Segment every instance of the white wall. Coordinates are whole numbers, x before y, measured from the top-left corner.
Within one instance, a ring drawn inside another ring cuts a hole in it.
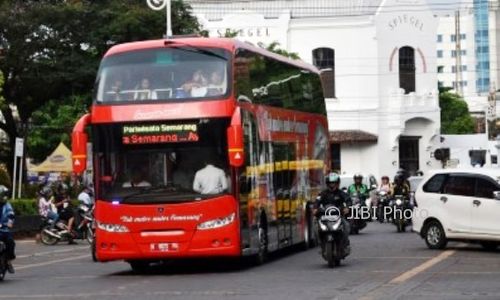
[[[474,134],[470,135],[442,135],[443,139],[442,147],[446,148],[450,148],[450,160],[459,160],[459,167],[471,167],[471,161],[469,155],[469,150],[487,150],[486,161],[489,166],[490,162],[490,157],[491,153],[490,149],[490,145],[487,134]]]

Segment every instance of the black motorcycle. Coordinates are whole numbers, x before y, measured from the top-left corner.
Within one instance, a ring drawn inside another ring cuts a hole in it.
[[[329,267],[339,266],[342,260],[350,254],[350,247],[344,239],[344,232],[347,230],[343,224],[340,210],[334,206],[325,207],[321,206],[318,210],[316,217],[318,240],[320,241],[322,257],[327,261]]]
[[[350,234],[359,234],[359,232],[367,226],[367,222],[365,217],[365,213],[362,208],[365,207],[365,203],[364,198],[357,194],[351,194],[351,202],[352,202],[350,215],[348,219],[350,226]]]
[[[79,221],[77,226],[74,229],[72,233],[69,232],[67,224],[61,221],[54,224],[54,221],[49,219],[44,218],[40,235],[41,237],[41,242],[46,245],[55,245],[59,242],[70,241],[71,238],[86,240],[91,245],[93,244],[94,236],[94,228],[93,223],[94,217],[93,215],[94,207],[89,207],[81,203],[77,208]]]
[[[412,213],[410,205],[410,200],[402,195],[395,195],[392,204],[393,209],[392,210],[392,214],[393,222],[397,228],[397,232],[405,232],[407,227],[411,222],[411,215]]]

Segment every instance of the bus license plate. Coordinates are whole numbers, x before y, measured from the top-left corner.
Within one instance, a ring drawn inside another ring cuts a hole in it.
[[[151,243],[150,246],[150,250],[153,251],[161,252],[178,251],[178,247],[179,247],[178,243]]]

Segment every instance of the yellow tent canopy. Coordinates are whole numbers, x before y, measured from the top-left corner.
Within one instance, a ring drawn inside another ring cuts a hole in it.
[[[62,141],[53,152],[53,153],[48,156],[41,164],[28,170],[34,172],[72,172],[72,154],[70,150],[65,146]]]

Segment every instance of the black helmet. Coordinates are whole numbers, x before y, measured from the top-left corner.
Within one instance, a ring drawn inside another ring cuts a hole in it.
[[[339,183],[340,185],[340,178],[338,174],[333,172],[332,172],[328,174],[325,179],[326,184],[335,183]]]
[[[395,174],[394,181],[395,183],[402,182],[404,178],[403,175],[399,174],[397,174],[396,176]]]
[[[64,193],[68,192],[69,187],[68,189],[68,185],[62,182],[61,182],[57,185],[56,189],[58,193]]]
[[[355,173],[357,174],[354,174],[353,178],[354,180],[359,179],[363,180],[361,179],[363,179],[363,175],[359,173]]]

